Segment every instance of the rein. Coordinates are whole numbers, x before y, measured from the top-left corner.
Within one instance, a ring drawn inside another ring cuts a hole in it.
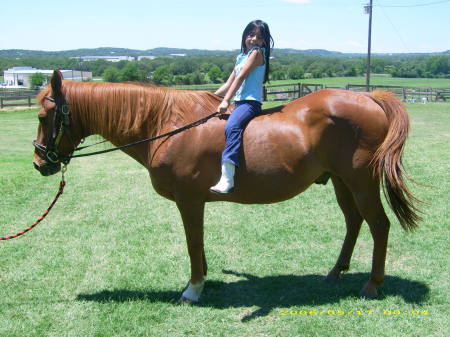
[[[73,158],[76,158],[96,155],[110,152],[126,148],[140,144],[154,141],[158,139],[171,136],[182,132],[188,129],[195,127],[204,123],[210,119],[220,114],[220,112],[215,112],[203,118],[181,127],[172,131],[156,136],[149,138],[144,139],[124,145],[109,149],[83,154],[73,155],[63,158],[65,160],[69,160]],[[95,144],[75,149],[74,151],[78,151],[91,146],[99,144],[104,142],[100,142]]]
[[[79,151],[86,148],[106,142],[106,140],[95,144],[75,148],[71,154],[67,156],[61,156],[58,152],[58,146],[65,132],[69,135],[71,142],[70,131],[70,120],[69,116],[70,112],[69,106],[65,100],[66,99],[55,99],[46,96],[43,98],[56,104],[56,110],[52,136],[52,138],[49,146],[45,146],[40,144],[35,141],[32,142],[33,145],[41,155],[44,158],[55,164],[59,161],[66,165],[69,163],[72,158],[77,158],[91,156],[110,152],[126,148],[140,144],[154,141],[158,139],[171,136],[182,132],[186,130],[197,126],[220,114],[221,113],[217,111],[203,118],[166,133],[127,144],[109,149],[83,154],[72,155],[75,151]],[[57,125],[59,121],[59,128]]]
[[[51,210],[59,198],[63,193],[66,183],[64,179],[64,174],[67,168],[68,167],[64,166],[61,171],[62,171],[62,176],[59,189],[54,199],[43,215],[38,218],[38,220],[33,223],[33,224],[22,231],[16,234],[9,236],[0,237],[0,241],[4,241],[13,239],[23,235],[38,225],[41,221],[45,219],[45,218]]]
[[[174,130],[154,137],[148,138],[124,145],[109,149],[85,154],[73,155],[73,152],[106,142],[104,141],[94,144],[77,148],[73,150],[71,155],[62,158],[58,152],[58,145],[66,131],[70,138],[70,122],[69,115],[70,111],[65,99],[61,102],[46,96],[45,99],[56,103],[56,112],[54,120],[54,127],[49,145],[45,146],[33,141],[33,145],[42,156],[54,164],[60,161],[65,165],[61,168],[62,176],[59,189],[53,201],[41,217],[30,226],[15,235],[0,237],[0,241],[10,240],[23,235],[38,225],[49,213],[59,198],[63,193],[66,183],[64,179],[64,174],[71,159],[76,158],[96,155],[114,151],[126,148],[140,144],[153,141],[164,137],[168,137],[179,133],[204,123],[210,119],[220,114],[220,112],[215,112],[205,117]]]

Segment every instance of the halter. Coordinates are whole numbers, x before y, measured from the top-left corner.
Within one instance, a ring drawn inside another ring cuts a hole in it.
[[[54,99],[47,96],[43,98],[56,104],[56,107],[53,122],[53,127],[51,135],[48,137],[47,146],[40,144],[35,140],[32,143],[41,157],[54,164],[61,162],[67,165],[71,159],[71,155],[64,157],[60,155],[58,147],[65,133],[67,133],[72,143],[73,143],[72,138],[70,135],[70,110],[65,98],[56,98]]]
[[[140,144],[154,141],[161,138],[171,136],[177,134],[186,130],[204,123],[214,117],[221,115],[221,113],[217,111],[207,116],[169,132],[157,136],[144,139],[124,145],[105,150],[83,154],[73,155],[73,153],[97,144],[104,143],[102,142],[77,148],[74,146],[74,150],[67,156],[61,156],[58,151],[58,147],[64,134],[67,133],[71,142],[74,145],[73,140],[70,134],[70,110],[69,106],[64,98],[55,99],[45,96],[44,99],[56,103],[56,108],[54,118],[53,129],[51,139],[49,139],[47,147],[34,141],[32,143],[37,150],[40,156],[45,159],[54,164],[60,162],[67,165],[73,157],[74,158],[96,155],[114,151],[126,148]]]

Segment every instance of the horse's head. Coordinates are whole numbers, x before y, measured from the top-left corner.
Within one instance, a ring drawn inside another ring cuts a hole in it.
[[[70,114],[70,109],[63,92],[63,78],[60,70],[55,70],[51,79],[51,85],[40,94],[41,108],[38,114],[39,123],[37,137],[33,143],[35,150],[33,163],[35,168],[44,176],[48,176],[59,172],[61,168],[61,163],[67,163],[76,146],[80,141],[80,138],[75,136],[71,129],[72,116]]]

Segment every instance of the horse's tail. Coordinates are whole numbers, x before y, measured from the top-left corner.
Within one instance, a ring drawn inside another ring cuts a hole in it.
[[[419,201],[411,192],[407,187],[404,180],[406,176],[402,161],[403,149],[409,132],[410,124],[408,114],[402,102],[389,92],[376,90],[369,95],[384,110],[389,123],[389,127],[385,139],[377,149],[371,162],[374,169],[374,174],[381,179],[383,187],[383,191],[389,204],[399,221],[401,225],[406,231],[414,229],[422,218],[417,214],[420,212],[414,203]]]

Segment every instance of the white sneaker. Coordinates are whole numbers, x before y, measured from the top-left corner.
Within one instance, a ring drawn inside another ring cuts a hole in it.
[[[224,194],[231,193],[234,189],[234,183],[235,165],[230,162],[224,162],[222,165],[222,174],[220,179],[218,183],[214,186],[210,188],[210,191],[215,193]]]

